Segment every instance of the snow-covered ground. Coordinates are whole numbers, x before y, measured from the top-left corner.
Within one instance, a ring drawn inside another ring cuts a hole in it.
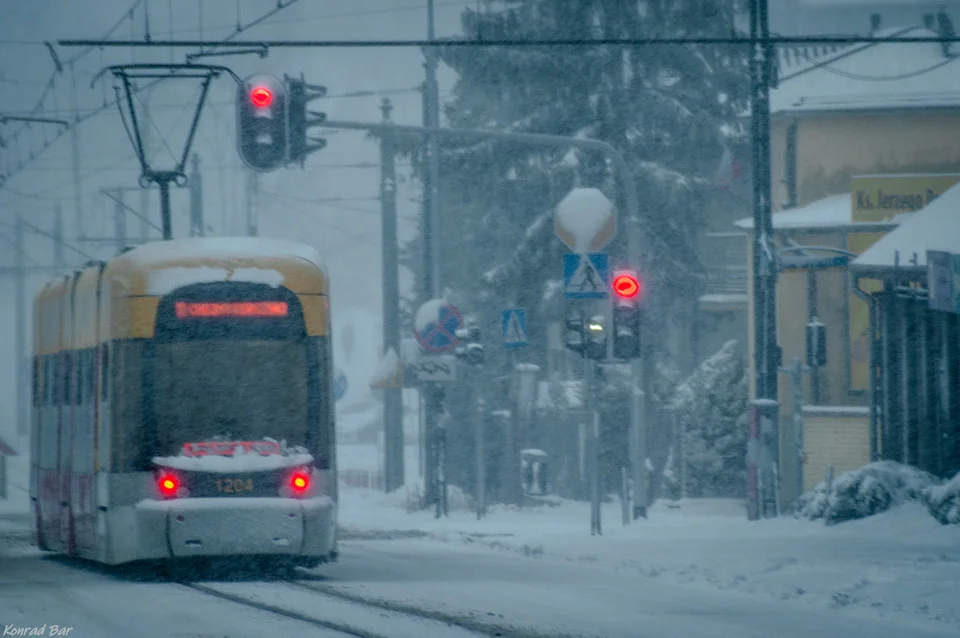
[[[480,522],[470,511],[452,511],[448,519],[435,519],[430,511],[409,513],[404,509],[405,494],[386,495],[368,490],[343,489],[340,516],[344,529],[375,538],[374,530],[422,533],[421,542],[471,547],[501,554],[514,554],[532,570],[545,563],[575,564],[634,582],[630,587],[683,586],[694,596],[720,590],[748,595],[758,601],[777,601],[835,614],[838,619],[852,615],[915,623],[913,636],[928,635],[923,631],[960,630],[960,581],[956,580],[960,562],[960,545],[955,528],[938,524],[920,504],[910,503],[871,518],[827,527],[821,523],[789,518],[749,522],[741,502],[721,500],[688,501],[675,508],[659,504],[652,508],[648,519],[623,527],[618,503],[603,506],[604,535],[590,536],[588,505],[563,501],[559,506],[520,510],[496,507]]]

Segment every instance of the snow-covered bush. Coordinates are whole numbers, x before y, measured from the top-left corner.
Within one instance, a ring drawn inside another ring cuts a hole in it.
[[[746,451],[748,396],[746,372],[736,341],[731,340],[699,366],[697,370],[678,386],[669,407],[675,418],[681,441],[674,441],[674,451],[680,450],[680,454],[671,454],[671,460],[683,458],[683,469],[675,461],[665,473],[666,493],[675,497],[681,468],[684,472],[688,497],[735,497],[744,495],[746,484],[745,449]]]
[[[837,477],[829,489],[825,483],[821,483],[813,490],[800,497],[796,503],[795,516],[815,520],[823,520],[828,525],[868,517],[885,511],[904,502],[920,498],[924,491],[938,482],[934,476],[918,469],[890,461],[881,461],[869,464],[856,470],[844,473]]]
[[[922,499],[932,516],[943,525],[951,524],[960,525],[960,473],[957,473],[950,481],[942,485],[931,486],[925,489],[922,494]]]

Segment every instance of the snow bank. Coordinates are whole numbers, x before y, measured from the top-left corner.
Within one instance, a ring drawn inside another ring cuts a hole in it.
[[[915,468],[890,461],[880,461],[840,475],[828,490],[826,483],[820,483],[815,489],[800,497],[797,502],[795,516],[814,520],[823,520],[828,525],[869,517],[888,510],[897,505],[919,498],[926,489],[936,484],[937,480],[934,476]]]
[[[957,473],[950,481],[942,485],[927,487],[922,494],[922,499],[931,514],[936,520],[945,525],[952,524],[956,525],[960,524],[960,473]]]
[[[917,636],[940,635],[960,627],[960,609],[956,604],[956,567],[960,561],[955,529],[937,524],[917,502],[869,518],[835,526],[814,525],[785,516],[756,523],[748,520],[743,499],[685,499],[673,504],[654,503],[647,518],[623,527],[619,502],[602,503],[603,536],[590,536],[590,504],[560,499],[557,507],[521,508],[493,504],[480,521],[473,512],[455,510],[451,503],[449,518],[435,519],[433,510],[405,512],[403,491],[392,494],[353,488],[341,488],[339,515],[345,538],[389,540],[393,543],[421,544],[423,553],[456,550],[489,552],[491,562],[506,554],[517,559],[523,571],[535,574],[540,564],[560,563],[583,570],[571,582],[604,583],[616,578],[618,585],[636,593],[646,587],[683,585],[692,601],[709,591],[740,592],[762,605],[765,601],[791,602],[815,614],[829,609],[838,615],[818,628],[806,623],[809,635],[881,635],[865,629],[844,634],[838,627],[843,615],[855,614],[896,623],[899,617],[924,628],[889,635]],[[755,629],[741,635],[787,635]],[[446,546],[435,551],[428,543]],[[714,635],[735,635],[729,630]],[[606,635],[638,635],[622,632]]]
[[[323,258],[315,248],[301,243],[282,240],[256,237],[195,237],[147,243],[124,254],[120,257],[145,267],[157,266],[174,261],[194,258],[201,254],[204,258],[211,259],[233,260],[248,258],[299,258],[311,263],[320,270],[327,271]]]
[[[275,287],[281,286],[286,278],[283,274],[273,269],[241,268],[231,270],[223,268],[203,267],[173,267],[150,271],[147,283],[147,295],[162,296],[169,294],[178,288],[199,283],[212,283],[230,281],[256,283],[262,283]]]
[[[249,452],[240,445],[234,446],[230,454],[212,453],[200,456],[184,454],[167,457],[154,457],[152,460],[155,465],[178,470],[223,473],[261,471],[267,471],[312,464],[315,458],[304,448],[296,446],[287,447],[285,440],[279,444],[280,453],[264,454],[253,451]]]

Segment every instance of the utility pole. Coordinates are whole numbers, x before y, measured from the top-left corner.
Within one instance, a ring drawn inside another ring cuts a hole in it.
[[[400,328],[399,259],[396,192],[395,143],[393,135],[386,131],[381,138],[381,178],[380,182],[383,297],[383,351],[385,355],[391,350],[399,356],[400,350]],[[384,487],[386,492],[392,492],[405,484],[404,456],[405,448],[402,388],[398,387],[384,388],[383,418],[384,428]],[[384,125],[391,122],[392,105],[388,98],[384,98],[381,107]]]
[[[65,262],[63,254],[63,218],[62,209],[59,203],[55,206],[54,217],[53,239],[54,265],[55,276],[58,276],[64,272],[65,266]]]
[[[124,191],[118,190],[114,198],[115,246],[115,250],[118,255],[126,248],[127,241],[126,222],[126,209],[124,201]]]
[[[257,211],[259,184],[259,176],[255,171],[247,170],[246,195],[246,223],[248,236],[257,236]]]
[[[202,182],[200,170],[200,159],[198,154],[194,153],[191,158],[192,168],[191,175],[188,183],[190,194],[190,237],[204,236],[204,224]]]
[[[439,277],[439,157],[437,134],[427,132],[425,153],[426,165],[423,187],[423,287],[424,301],[441,297],[442,293]],[[429,450],[425,457],[425,495],[427,504],[434,501],[440,504],[438,456],[434,451],[439,442],[438,420],[443,409],[442,403],[443,391],[437,384],[427,384],[424,389],[425,397],[425,433]],[[437,49],[431,46],[426,52],[423,116],[424,128],[435,129],[439,127],[439,95],[437,83]],[[427,36],[430,41],[435,40],[435,17],[434,0],[427,0]]]
[[[26,329],[26,317],[28,310],[25,288],[26,271],[25,266],[25,249],[23,223],[21,216],[17,214],[15,226],[15,301],[14,305],[16,310],[15,325],[16,353],[16,420],[17,434],[22,437],[28,433],[28,404],[27,363],[28,359]]]
[[[754,209],[753,275],[755,395],[758,407],[763,406],[761,421],[761,439],[767,442],[766,458],[771,460],[759,469],[767,494],[760,495],[765,517],[774,516],[776,508],[766,504],[776,503],[778,467],[779,430],[778,377],[780,362],[780,350],[777,343],[776,316],[776,292],[777,270],[773,232],[771,201],[769,95],[771,87],[771,67],[774,61],[772,47],[769,41],[768,0],[751,0],[750,9],[752,52],[750,69],[751,79],[751,112],[753,149]]]

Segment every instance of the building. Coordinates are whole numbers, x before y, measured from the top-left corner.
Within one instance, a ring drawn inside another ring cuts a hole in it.
[[[854,285],[861,289],[869,288],[871,373],[870,386],[870,447],[872,455],[918,467],[945,479],[960,471],[960,185],[956,185],[871,246],[850,264]],[[866,282],[881,284],[867,288]]]
[[[771,172],[778,262],[783,268],[777,286],[778,338],[785,366],[805,354],[806,325],[815,316],[827,325],[828,355],[825,368],[804,375],[802,395],[804,406],[796,412],[791,378],[786,373],[780,376],[780,477],[801,476],[800,481],[781,480],[780,503],[791,503],[798,493],[822,480],[829,467],[838,472],[856,468],[871,459],[869,305],[853,290],[848,267],[849,256],[862,253],[893,228],[960,181],[960,59],[938,42],[902,44],[876,42],[833,48],[791,48],[778,51],[779,86],[771,94]],[[943,27],[936,19],[931,27],[882,28],[876,34],[935,38]],[[751,368],[754,327],[749,320]],[[803,420],[802,448],[798,443],[800,416]],[[752,228],[749,218],[737,224],[744,230]]]
[[[954,20],[960,19],[960,1],[956,0],[769,0],[769,12],[770,28],[772,32],[787,36],[814,35],[866,35],[885,25],[922,24],[926,16],[934,16],[942,9]]]

